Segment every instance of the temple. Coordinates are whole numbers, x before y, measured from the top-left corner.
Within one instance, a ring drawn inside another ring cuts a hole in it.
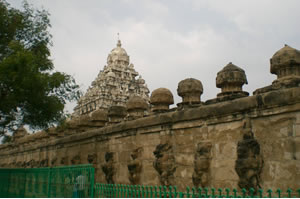
[[[95,170],[95,182],[108,184],[149,185],[176,186],[178,190],[187,190],[186,186],[204,189],[212,187],[248,190],[253,193],[268,189],[285,190],[299,190],[300,182],[300,51],[287,45],[276,52],[270,60],[270,72],[278,78],[261,88],[257,88],[252,94],[242,89],[248,82],[245,71],[240,67],[230,62],[219,67],[219,72],[216,72],[216,85],[220,90],[213,99],[202,101],[203,85],[199,79],[186,78],[178,82],[177,93],[182,99],[175,107],[169,108],[174,102],[173,93],[167,88],[155,88],[148,99],[148,90],[144,80],[140,78],[136,79],[138,74],[129,63],[129,57],[119,41],[108,57],[107,64],[75,108],[75,114],[79,117],[73,117],[63,125],[32,134],[27,133],[23,127],[13,134],[12,142],[0,145],[0,168],[26,168],[55,167],[71,165],[92,164]]]
[[[99,109],[107,110],[110,106],[123,106],[125,107],[129,97],[133,95],[142,97],[144,99],[148,102],[149,100],[149,90],[146,85],[144,80],[134,68],[134,64],[130,63],[130,59],[125,49],[121,47],[121,42],[119,39],[116,48],[112,49],[107,58],[107,65],[104,66],[103,70],[101,70],[96,78],[88,89],[84,96],[79,99],[78,104],[74,109],[73,117],[77,117],[81,115],[87,114]]]

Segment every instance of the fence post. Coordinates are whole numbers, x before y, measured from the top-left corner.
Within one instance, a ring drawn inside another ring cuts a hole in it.
[[[51,194],[51,181],[52,179],[51,178],[52,174],[51,176],[52,168],[51,166],[48,171],[48,198],[50,198]]]
[[[91,192],[91,196],[89,197],[93,198],[94,196],[94,174],[95,170],[93,166],[91,169],[91,176],[90,174],[91,178],[91,184],[90,182],[91,186],[90,185]]]
[[[24,186],[22,194],[22,196],[19,196],[25,198],[26,189],[26,185],[27,179],[26,181],[27,175],[26,174],[27,172],[25,168],[24,171]]]

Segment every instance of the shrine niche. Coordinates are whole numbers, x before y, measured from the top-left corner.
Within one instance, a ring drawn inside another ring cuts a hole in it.
[[[131,152],[131,160],[129,164],[128,163],[129,179],[130,183],[134,185],[139,184],[140,184],[140,177],[142,169],[142,161],[140,159],[143,149],[144,148],[138,147],[140,148],[137,148]]]
[[[167,142],[168,143],[156,145],[157,146],[154,152],[153,152],[156,159],[155,160],[153,164],[153,166],[157,172],[158,172],[161,185],[168,186],[173,185],[174,183],[174,174],[176,170],[175,159],[175,157],[173,153],[173,148],[171,144]]]
[[[194,172],[192,177],[193,183],[195,187],[208,187],[210,183],[210,170],[211,156],[211,152],[212,144],[209,142],[201,142],[199,143],[198,143],[195,154],[194,165]]]

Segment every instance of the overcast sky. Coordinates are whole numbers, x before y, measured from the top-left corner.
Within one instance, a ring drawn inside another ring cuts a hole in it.
[[[27,0],[36,8],[44,7],[51,15],[50,19],[52,26],[50,31],[53,36],[53,45],[51,49],[52,57],[56,70],[73,75],[83,91],[85,91],[106,63],[108,53],[116,46],[118,31],[123,45],[130,57],[130,61],[145,80],[151,92],[156,88],[163,87],[170,89],[175,97],[175,103],[181,102],[181,98],[177,94],[177,86],[180,80],[191,77],[201,80],[204,90],[202,97],[203,101],[214,98],[220,91],[216,86],[215,80],[217,72],[230,62],[244,69],[248,80],[248,85],[242,87],[251,94],[255,89],[269,85],[277,77],[270,74],[270,67],[269,60],[275,52],[286,44],[300,50],[300,0],[294,0],[222,0],[163,0],[159,1],[141,0]],[[22,0],[7,0],[14,7],[20,7]],[[71,112],[76,103],[68,104],[67,109]]]

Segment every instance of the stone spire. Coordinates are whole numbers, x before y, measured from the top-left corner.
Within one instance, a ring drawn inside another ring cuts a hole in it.
[[[73,116],[78,116],[90,113],[94,111],[99,109],[108,110],[112,106],[125,106],[130,96],[139,96],[149,102],[149,89],[148,89],[144,79],[138,78],[139,74],[134,68],[134,64],[129,64],[130,60],[128,55],[125,49],[123,48],[120,40],[118,40],[116,47],[109,52],[107,59],[107,63],[87,90],[84,96],[79,99],[78,104],[74,109],[74,113]]]

